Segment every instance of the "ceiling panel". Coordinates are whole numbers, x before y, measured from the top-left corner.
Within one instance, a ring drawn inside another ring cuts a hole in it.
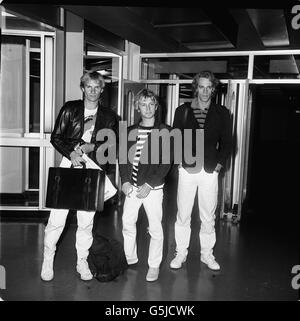
[[[264,46],[268,47],[272,47],[287,46],[290,44],[289,39],[284,12],[282,9],[246,9],[249,15],[260,36]]]
[[[194,8],[191,7],[187,8],[174,8],[154,7],[150,8],[144,7],[129,7],[129,9],[142,17],[154,26],[162,26],[166,24],[196,23],[209,21],[207,16],[200,7]]]
[[[125,39],[140,46],[142,53],[151,52],[182,52],[204,50],[227,50],[257,50],[283,48],[289,48],[296,49],[300,47],[299,30],[291,29],[291,21],[293,17],[291,10],[278,8],[278,3],[272,8],[230,8],[209,6],[204,4],[199,7],[158,7],[136,6],[128,7],[104,5],[63,5],[61,6],[86,20],[85,26],[91,25],[90,32],[95,29],[94,34],[105,37],[120,49]],[[39,5],[32,14],[32,18],[40,13],[40,17],[50,17],[52,22],[57,23],[57,6],[45,6],[45,8],[51,7],[48,15],[43,14],[43,5]],[[21,26],[26,29],[40,29],[44,30],[49,27],[38,22],[24,19]],[[20,21],[11,17],[5,20],[9,28],[21,28]],[[23,5],[20,10],[26,12]],[[28,10],[32,10],[33,6],[28,6]],[[283,8],[287,1],[282,4]],[[105,34],[104,30],[110,32]],[[98,29],[93,27],[97,25]]]
[[[212,25],[207,25],[203,26],[196,26],[176,27],[172,27],[164,28],[164,32],[179,42],[185,43],[200,42],[204,41],[202,42],[212,41],[210,42],[222,41],[226,40],[224,36]]]

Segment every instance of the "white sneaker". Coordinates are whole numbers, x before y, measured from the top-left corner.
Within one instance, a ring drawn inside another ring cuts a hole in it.
[[[201,256],[200,260],[205,264],[212,270],[220,270],[220,265],[218,264],[213,256],[209,255],[210,256]]]
[[[50,281],[52,280],[54,276],[53,265],[53,259],[55,258],[44,258],[42,266],[41,275],[41,279],[45,281]]]
[[[93,276],[89,268],[88,263],[86,260],[87,259],[81,259],[81,260],[77,262],[77,266],[76,268],[78,273],[80,274],[81,280],[88,281],[88,280],[92,280]]]
[[[159,268],[157,268],[149,267],[148,272],[146,278],[146,279],[148,282],[152,282],[157,280],[159,275]]]
[[[173,269],[178,269],[182,267],[182,265],[186,260],[186,255],[181,254],[177,253],[174,259],[171,261],[170,266]]]

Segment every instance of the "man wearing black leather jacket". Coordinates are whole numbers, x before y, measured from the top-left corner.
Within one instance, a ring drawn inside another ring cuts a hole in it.
[[[105,128],[113,130],[118,138],[118,115],[112,110],[103,106],[100,102],[100,97],[105,86],[105,82],[102,76],[96,72],[85,72],[80,80],[80,86],[84,96],[83,100],[67,101],[61,109],[55,123],[54,129],[51,135],[51,142],[55,149],[63,155],[63,157],[60,167],[81,166],[85,162],[87,168],[98,168],[96,156],[96,151],[104,141],[96,141],[98,131]],[[68,214],[68,210],[62,209],[52,209],[49,218],[45,231],[44,244],[44,257],[41,274],[42,281],[50,281],[54,278],[53,264],[56,247],[57,242],[64,228],[66,220]],[[77,270],[82,280],[91,280],[93,277],[88,267],[87,258],[92,241],[92,236],[93,220],[95,212],[77,211],[77,216],[78,228],[76,234],[77,266]]]

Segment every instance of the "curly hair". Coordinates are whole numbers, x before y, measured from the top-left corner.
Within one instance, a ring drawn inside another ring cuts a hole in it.
[[[213,95],[216,91],[216,89],[219,84],[219,81],[214,75],[211,71],[201,71],[201,72],[195,75],[192,82],[192,86],[194,97],[196,97],[197,96],[199,80],[201,78],[205,78],[209,80],[212,84],[213,88]]]

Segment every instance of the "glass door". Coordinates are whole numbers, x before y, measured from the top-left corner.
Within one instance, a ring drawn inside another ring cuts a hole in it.
[[[44,204],[47,169],[52,163],[53,154],[50,147],[49,137],[52,124],[53,103],[54,33],[42,32],[3,31],[1,45],[1,108],[0,131],[0,177],[1,181],[0,190],[0,209],[44,209]]]
[[[222,183],[222,189],[221,216],[232,220],[238,222],[241,218],[243,203],[245,199],[247,191],[247,181],[248,165],[249,151],[250,129],[252,98],[249,88],[248,80],[235,82],[228,80],[228,88],[225,103],[231,114],[232,124],[232,131],[233,143],[231,155],[228,161],[227,166]]]
[[[84,69],[91,71],[96,71],[102,75],[105,80],[105,87],[104,91],[102,95],[102,103],[113,110],[122,118],[123,112],[123,96],[122,94],[123,90],[122,65],[123,61],[122,56],[110,52],[92,51],[87,51],[87,52],[84,58]],[[118,165],[113,165],[108,168],[107,174],[111,179],[118,186],[120,185],[120,181],[118,169]]]

